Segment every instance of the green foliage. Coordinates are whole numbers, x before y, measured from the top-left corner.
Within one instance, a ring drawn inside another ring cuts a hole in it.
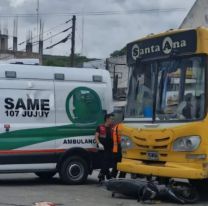
[[[117,50],[110,54],[110,57],[116,57],[121,56],[126,54],[126,47],[122,48],[121,50]]]
[[[48,55],[44,55],[43,58],[43,65],[48,66],[57,66],[66,67],[70,67],[71,63],[70,58],[70,56],[56,56]],[[90,58],[92,59],[85,57],[87,56],[82,56],[79,54],[75,54],[74,61],[74,67],[82,67],[83,63],[88,61],[95,60],[95,59]]]

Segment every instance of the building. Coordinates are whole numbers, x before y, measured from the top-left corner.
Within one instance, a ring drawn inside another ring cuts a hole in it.
[[[207,27],[208,27],[208,1],[206,0],[196,0],[192,7],[185,18],[184,19],[179,28],[194,28],[202,26]]]
[[[17,51],[17,37],[14,37],[13,40],[13,48],[11,51],[8,47],[8,34],[1,34],[0,32],[0,61],[6,61],[12,59],[39,59],[40,64],[42,64],[42,55],[41,55],[38,53],[34,53],[32,50],[32,43],[29,41],[27,41],[26,47],[26,51]]]
[[[96,59],[98,60],[94,60],[86,62],[83,63],[83,67],[85,68],[89,68],[102,69],[106,69],[106,60],[102,59]]]
[[[129,71],[126,60],[126,55],[122,55],[124,56],[113,57],[106,59],[106,66],[107,70],[109,70],[111,76],[113,88],[113,95],[115,100],[122,100],[126,99],[128,83],[128,77]]]
[[[105,59],[107,60],[102,59],[85,62],[83,63],[83,67],[88,68],[103,69],[107,69],[110,73],[112,81],[113,93],[114,100],[118,100],[118,101],[126,99],[128,83],[128,72],[129,70],[126,64],[126,55],[122,55],[124,56],[112,57]]]
[[[5,61],[13,59],[39,59],[40,64],[42,64],[42,58],[39,57],[41,56],[37,53],[35,53],[31,52],[31,53],[20,51],[5,50],[1,50],[0,48],[0,61]]]

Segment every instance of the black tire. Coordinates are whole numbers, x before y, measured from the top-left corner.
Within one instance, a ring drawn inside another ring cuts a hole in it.
[[[82,158],[78,156],[73,156],[68,158],[63,161],[60,167],[59,174],[62,181],[66,184],[74,184],[72,185],[82,184],[86,182],[87,178],[89,173],[88,168],[86,161]]]
[[[44,179],[49,179],[53,178],[53,176],[57,173],[55,172],[36,172],[35,175],[37,175],[39,178]]]
[[[183,182],[177,182],[170,186],[169,185],[169,190],[172,192],[170,197],[172,196],[172,200],[175,200],[176,202],[185,204],[186,203],[191,204],[196,203],[199,199],[199,194],[195,187],[194,188],[191,184]],[[173,197],[172,195],[173,193],[174,195]]]

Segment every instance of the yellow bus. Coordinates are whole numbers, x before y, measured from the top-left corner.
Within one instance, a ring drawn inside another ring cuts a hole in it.
[[[199,182],[204,179],[208,179],[208,115],[207,111],[208,97],[208,29],[202,27],[197,29],[185,30],[170,30],[166,32],[155,35],[153,34],[146,37],[127,44],[127,60],[130,70],[128,96],[124,122],[120,128],[123,139],[123,144],[124,148],[122,162],[118,164],[118,170],[130,173],[169,178],[183,178]]]

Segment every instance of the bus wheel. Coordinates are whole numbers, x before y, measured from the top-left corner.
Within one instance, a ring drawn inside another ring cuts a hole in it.
[[[35,175],[37,175],[39,178],[44,179],[49,179],[53,178],[53,176],[57,173],[55,172],[36,172]]]
[[[60,177],[64,183],[69,184],[83,184],[87,179],[88,173],[88,169],[86,161],[82,158],[77,156],[73,156],[64,160],[61,165],[59,172]]]

